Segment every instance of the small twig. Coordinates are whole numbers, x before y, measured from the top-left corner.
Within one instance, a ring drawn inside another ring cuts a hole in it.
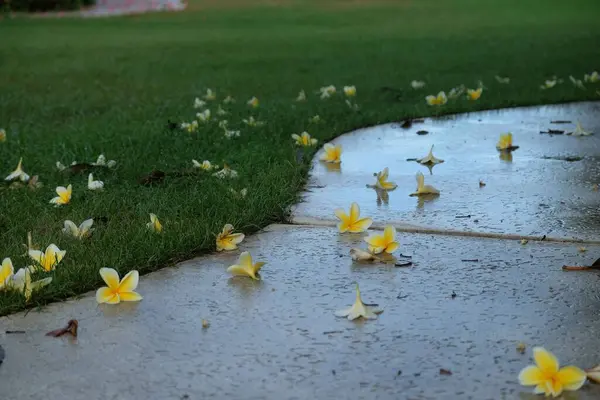
[[[550,123],[557,124],[561,124],[572,123],[572,121],[564,120],[556,120],[554,121],[550,121]]]
[[[7,330],[6,329],[5,334],[24,334],[27,332],[23,330]]]
[[[557,134],[564,134],[565,131],[561,130],[548,129],[548,131],[540,131],[540,134],[547,134],[552,135]]]
[[[411,258],[413,257],[409,255],[405,255],[401,253],[397,256],[405,258]]]
[[[471,215],[457,215],[459,216],[455,216],[455,218],[471,218]]]
[[[322,333],[325,334],[331,334],[338,333],[342,333],[344,332],[339,330],[335,330],[333,331],[326,331]]]
[[[465,262],[479,262],[479,259],[463,259],[460,261]]]
[[[399,262],[394,264],[395,267],[408,267],[413,265],[413,263],[409,261],[405,262]]]

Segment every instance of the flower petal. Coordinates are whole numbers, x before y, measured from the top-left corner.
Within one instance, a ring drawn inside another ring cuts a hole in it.
[[[248,272],[246,268],[240,265],[233,265],[227,268],[227,272],[231,273],[232,275],[243,276],[249,276]]]
[[[385,250],[386,252],[391,254],[399,248],[399,244],[396,242],[392,242],[388,244]]]
[[[536,366],[532,365],[524,368],[519,374],[518,377],[520,384],[526,386],[532,386],[541,384],[545,379],[543,374],[541,370]]]
[[[120,300],[126,302],[134,302],[142,300],[143,298],[141,295],[136,292],[131,291],[133,292],[123,292],[119,294]]]
[[[242,233],[236,233],[228,235],[228,239],[235,245],[236,245],[242,242],[245,237],[246,236]]]
[[[120,282],[118,287],[119,289],[119,293],[123,293],[132,292],[137,288],[139,280],[139,274],[137,270],[132,270],[124,276]]]
[[[577,367],[573,366],[568,366],[561,368],[557,374],[557,377],[564,387],[565,390],[573,391],[579,389],[585,383],[586,379],[586,373],[582,370]]]
[[[115,294],[110,288],[106,287],[101,287],[103,288],[98,289],[96,293],[96,298],[97,302],[101,304],[104,303],[115,304],[114,299],[115,297],[119,298]]]
[[[389,225],[385,227],[384,232],[384,240],[389,243],[395,241],[396,231],[396,230],[393,226]]]
[[[346,317],[351,313],[352,309],[352,307],[349,307],[349,308],[341,310],[335,311],[335,316],[340,317]]]
[[[360,210],[359,205],[355,202],[354,201],[351,205],[350,210],[350,217],[351,221],[357,221],[359,218],[360,214]]]
[[[355,233],[363,232],[365,231],[372,225],[373,221],[371,218],[364,218],[359,220],[358,220],[353,223],[350,229],[350,232]]]
[[[534,357],[535,361],[540,370],[546,375],[552,375],[556,374],[559,370],[559,363],[557,359],[553,354],[541,347],[536,347],[533,349]]]
[[[119,287],[119,276],[116,270],[115,270],[111,268],[100,268],[99,272],[102,278],[109,288],[116,291]]]

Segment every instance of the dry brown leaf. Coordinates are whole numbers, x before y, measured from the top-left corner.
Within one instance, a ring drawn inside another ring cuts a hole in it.
[[[67,326],[64,328],[59,329],[51,331],[47,333],[46,332],[46,336],[59,337],[64,335],[65,334],[70,333],[73,337],[77,337],[78,329],[78,321],[73,319],[74,320],[69,320]]]

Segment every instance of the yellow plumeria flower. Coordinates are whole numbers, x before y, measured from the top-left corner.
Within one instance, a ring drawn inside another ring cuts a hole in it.
[[[344,86],[343,88],[344,94],[348,97],[355,97],[357,92],[356,87],[354,86]]]
[[[467,89],[467,98],[472,101],[478,100],[481,96],[483,89],[484,88],[480,87],[477,89]]]
[[[210,161],[206,160],[205,160],[201,163],[200,163],[196,160],[192,160],[193,165],[195,168],[199,168],[203,170],[208,171],[212,170],[213,168],[217,168],[217,166],[216,165],[212,165]]]
[[[196,114],[196,116],[199,122],[205,123],[209,121],[211,117],[211,113],[210,109],[206,109],[202,112],[200,112]]]
[[[36,267],[40,267],[44,271],[48,272],[54,270],[58,264],[62,261],[66,253],[66,250],[60,250],[55,244],[51,244],[46,248],[45,252],[38,250],[29,250],[28,253],[29,257],[37,263]]]
[[[233,275],[240,276],[247,276],[255,280],[260,280],[259,270],[266,264],[264,262],[260,262],[254,263],[251,256],[249,252],[243,252],[240,256],[237,264],[228,267],[227,271]]]
[[[250,107],[255,108],[259,107],[259,105],[260,103],[258,98],[257,97],[253,97],[247,101],[247,103]]]
[[[552,80],[547,80],[539,87],[542,89],[549,89],[555,87],[558,82],[558,80],[556,79],[550,79]]]
[[[424,87],[425,87],[426,83],[424,81],[420,81],[415,80],[411,81],[411,87],[416,90],[420,89]]]
[[[440,91],[437,95],[438,96],[430,95],[426,96],[426,101],[428,105],[433,106],[438,106],[443,105],[447,103],[447,97],[444,91]]]
[[[82,222],[78,227],[73,221],[69,220],[64,220],[64,227],[62,230],[63,234],[69,235],[78,239],[83,239],[89,237],[93,231],[92,227],[93,223],[93,219],[90,218]]]
[[[505,134],[501,134],[498,142],[496,146],[497,150],[502,151],[508,151],[512,150],[516,148],[516,146],[513,146],[513,138],[512,133],[507,133]]]
[[[233,250],[237,249],[237,245],[242,242],[245,237],[244,233],[233,233],[234,227],[230,224],[226,224],[223,228],[222,232],[217,235],[216,240],[216,247],[217,251],[229,250]]]
[[[419,159],[416,160],[421,164],[435,165],[444,162],[444,160],[436,158],[433,154],[432,152],[434,147],[434,145],[432,145],[428,154],[426,157]]]
[[[107,287],[103,287],[97,290],[96,295],[97,302],[101,304],[117,304],[122,301],[129,302],[138,301],[142,300],[142,296],[135,292],[139,282],[139,273],[135,270],[129,272],[120,280],[117,271],[111,268],[101,268],[99,272]]]
[[[593,83],[600,82],[600,74],[596,71],[595,71],[590,74],[585,74],[584,77],[584,81]]]
[[[5,258],[0,266],[0,290],[8,286],[11,281],[14,274],[14,268],[12,262],[10,258]]]
[[[577,136],[588,136],[592,135],[592,132],[589,132],[584,129],[579,121],[576,122],[576,127],[574,131],[568,133],[568,135]]]
[[[225,164],[222,169],[214,173],[213,176],[214,176],[220,179],[224,179],[229,178],[234,179],[238,177],[238,173],[237,171],[232,169],[226,164]]]
[[[333,145],[328,143],[324,145],[324,152],[321,156],[320,160],[329,163],[334,163],[338,164],[341,163],[342,145]]]
[[[5,129],[0,129],[0,142],[5,142],[7,137]]]
[[[216,93],[211,90],[210,88],[206,90],[206,94],[204,95],[204,99],[208,101],[211,101],[216,99]]]
[[[324,87],[321,87],[319,90],[321,99],[325,99],[330,97],[337,92],[335,86],[331,85],[328,86]]]
[[[409,195],[411,196],[430,195],[439,195],[440,191],[430,185],[425,185],[424,180],[424,175],[420,172],[416,173],[417,187],[416,192]]]
[[[243,119],[242,121],[247,125],[251,127],[259,127],[264,125],[264,122],[262,121],[254,120],[256,119],[252,116],[251,116],[247,119]]]
[[[70,203],[72,194],[72,186],[70,183],[66,188],[62,186],[60,186],[55,189],[58,196],[50,200],[50,204],[55,204],[56,207],[63,205],[66,205]]]
[[[301,102],[306,100],[306,94],[304,90],[301,90],[296,98],[297,103],[298,102]]]
[[[150,222],[145,225],[148,227],[146,228],[155,233],[161,233],[163,229],[163,227],[158,218],[155,214],[151,213],[150,214]]]
[[[498,83],[505,84],[509,84],[510,82],[510,78],[508,77],[503,77],[496,75],[495,78]]]
[[[317,144],[318,140],[311,137],[309,133],[305,131],[300,134],[301,135],[293,134],[290,136],[295,140],[297,145],[300,146],[308,147],[309,146],[313,146]]]
[[[19,180],[23,182],[27,182],[29,179],[29,175],[24,172],[22,168],[22,157],[21,157],[15,170],[8,175],[5,179],[5,181],[8,181]]]
[[[567,366],[559,369],[559,363],[556,357],[550,352],[541,347],[536,347],[532,349],[536,365],[532,365],[525,368],[521,371],[518,378],[522,386],[535,386],[534,394],[544,394],[547,396],[558,397],[564,391],[575,391],[582,387],[586,380],[586,373],[577,367],[573,366]]]
[[[12,278],[10,285],[10,287],[22,293],[27,301],[31,300],[32,292],[42,287],[46,286],[52,282],[52,277],[45,278],[34,282],[31,281],[31,267],[26,268],[20,268],[17,272]]]
[[[571,75],[570,74],[569,78],[571,82],[572,82],[575,87],[585,90],[585,87],[582,81],[582,80],[577,79]]]
[[[341,221],[336,225],[340,233],[350,232],[351,233],[358,233],[366,231],[372,224],[373,220],[370,218],[360,218],[360,210],[359,206],[355,201],[351,205],[349,214],[346,214],[344,210],[341,208],[334,210],[335,215]]]
[[[397,188],[397,185],[393,182],[388,181],[389,174],[389,170],[387,167],[383,169],[385,170],[379,172],[375,175],[377,179],[376,182],[374,186],[377,188],[385,190],[391,191]]]
[[[374,233],[364,239],[368,246],[369,251],[374,254],[379,254],[383,252],[390,254],[399,248],[399,244],[396,240],[396,230],[392,225],[387,225],[384,229],[383,234],[378,234]]]
[[[358,284],[356,286],[356,299],[354,304],[349,308],[334,312],[337,317],[345,317],[349,320],[353,320],[358,318],[371,319],[377,319],[377,315],[384,311],[372,306],[365,305],[362,300]]]
[[[103,190],[104,186],[104,182],[98,180],[94,180],[93,175],[91,172],[88,176],[88,189],[94,191],[98,191]]]

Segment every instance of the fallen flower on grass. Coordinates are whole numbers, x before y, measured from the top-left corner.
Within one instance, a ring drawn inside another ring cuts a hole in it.
[[[185,122],[181,123],[181,129],[185,130],[189,133],[193,133],[194,132],[198,129],[199,125],[197,120],[195,120],[190,123]]]
[[[78,227],[73,221],[69,220],[64,220],[64,227],[62,230],[63,233],[71,236],[78,239],[82,239],[86,238],[90,236],[93,230],[92,226],[94,221],[90,218],[82,222]]]
[[[514,146],[513,143],[513,138],[512,133],[507,133],[505,134],[501,134],[498,142],[496,146],[497,150],[500,151],[505,152],[509,152],[515,150],[519,148],[519,146]]]
[[[163,227],[158,218],[155,214],[151,213],[149,214],[150,218],[150,222],[146,224],[147,229],[154,233],[161,233],[163,229]]]
[[[218,167],[217,165],[213,166],[210,161],[206,160],[205,160],[201,163],[200,163],[196,160],[192,160],[192,165],[193,163],[194,168],[198,168],[206,171],[210,171],[213,169]]]
[[[55,244],[51,244],[46,248],[45,252],[38,250],[28,250],[28,256],[38,264],[33,268],[36,269],[40,268],[44,271],[47,272],[54,270],[58,264],[62,261],[66,253],[66,250],[60,250]]]
[[[510,83],[510,78],[508,77],[502,77],[498,75],[496,75],[495,78],[497,82],[502,84],[506,84]]]
[[[233,179],[238,177],[238,172],[230,168],[226,163],[221,170],[214,173],[213,176],[214,176],[220,179],[231,178]]]
[[[219,251],[227,250],[228,251],[237,249],[237,245],[243,241],[246,236],[242,233],[233,233],[234,229],[233,225],[229,224],[225,224],[221,232],[217,235],[216,240],[216,250]]]
[[[225,110],[219,105],[217,109],[216,114],[219,116],[224,116],[229,114],[229,112]]]
[[[234,197],[243,199],[244,198],[246,197],[248,192],[247,188],[244,188],[239,191],[234,190],[236,189],[230,188],[230,192],[234,195]]]
[[[437,95],[438,96],[430,95],[426,96],[426,101],[428,105],[433,106],[438,106],[443,105],[447,103],[447,97],[444,91],[440,91]]]
[[[341,163],[342,145],[333,145],[328,143],[324,145],[324,153],[321,155],[320,160],[329,163],[334,163],[338,164]]]
[[[246,276],[251,278],[255,280],[260,280],[259,270],[266,264],[263,262],[258,262],[254,263],[251,256],[249,252],[242,252],[238,260],[237,264],[228,267],[227,272],[228,272],[235,276]]]
[[[335,312],[335,315],[339,317],[345,317],[349,320],[354,320],[358,318],[371,319],[377,319],[377,315],[384,311],[373,306],[365,305],[362,300],[358,283],[356,286],[356,296],[355,303],[349,308],[341,310]]]
[[[21,157],[15,170],[10,173],[5,179],[5,181],[8,181],[19,180],[23,182],[27,182],[30,178],[28,174],[23,171],[22,166],[22,162],[23,158]]]
[[[455,99],[459,97],[463,94],[465,90],[465,86],[463,85],[461,85],[457,87],[451,89],[448,95],[448,98],[453,99]]]
[[[10,258],[5,258],[2,262],[0,266],[0,290],[6,287],[11,280],[14,274],[14,268],[12,262]]]
[[[321,99],[325,99],[330,97],[337,92],[335,86],[331,85],[328,86],[324,87],[321,87],[319,90]]]
[[[575,266],[563,265],[562,269],[566,271],[573,271],[594,270],[600,270],[600,258],[590,265],[588,266]]]
[[[396,240],[396,228],[390,225],[386,225],[382,234],[373,233],[364,239],[368,246],[369,251],[374,254],[379,254],[384,252],[390,254],[397,250],[399,248],[399,244]]]
[[[306,94],[304,90],[301,90],[296,98],[297,103],[298,102],[301,102],[306,100]]]
[[[46,286],[52,282],[52,277],[45,278],[34,282],[31,281],[31,267],[19,269],[12,279],[10,286],[12,288],[23,294],[27,303],[30,299],[34,291],[42,287]]]
[[[592,135],[592,132],[589,132],[584,129],[579,121],[576,122],[576,127],[574,131],[567,133],[567,135],[578,136],[588,136]]]
[[[247,119],[243,119],[242,122],[251,127],[260,127],[264,125],[264,122],[262,121],[254,120],[256,119],[252,116],[251,116]]]
[[[100,154],[97,159],[96,162],[91,163],[92,166],[98,166],[102,167],[113,168],[116,166],[117,162],[113,160],[106,161],[106,158],[104,154]]]
[[[347,97],[355,97],[357,92],[357,91],[355,86],[344,86],[343,89],[344,93],[346,96]]]
[[[317,144],[318,140],[311,137],[309,133],[305,131],[300,134],[301,135],[296,134],[292,134],[291,137],[295,140],[296,144],[296,145],[306,147],[313,146]]]
[[[559,369],[559,363],[557,359],[553,354],[541,347],[533,347],[533,354],[536,365],[532,365],[525,368],[520,372],[518,378],[521,385],[528,386],[535,386],[534,393],[548,396],[556,397],[560,396],[563,391],[575,391],[582,387],[586,380],[586,373],[578,367],[572,366],[567,366]]]
[[[380,258],[368,251],[365,251],[361,249],[357,248],[351,248],[350,253],[352,260],[362,262],[380,262],[381,260]]]
[[[409,195],[411,196],[432,195],[438,195],[441,193],[437,189],[430,185],[425,185],[424,182],[424,175],[420,172],[416,173],[417,187],[416,192],[415,192]]]
[[[97,290],[96,295],[96,299],[99,304],[117,304],[122,301],[129,302],[138,301],[142,300],[142,296],[135,292],[139,282],[139,271],[133,270],[126,274],[120,281],[119,276],[117,271],[111,268],[101,268],[99,272],[107,287],[103,287]]]
[[[337,225],[338,230],[340,233],[344,233],[348,232],[353,233],[358,233],[366,231],[372,225],[373,221],[371,218],[360,218],[360,210],[359,205],[355,202],[353,202],[350,207],[349,214],[346,214],[344,210],[341,208],[334,210],[335,215],[340,221]]]
[[[7,137],[5,129],[0,129],[0,142],[5,142]]]
[[[444,161],[444,160],[436,158],[433,154],[432,152],[434,147],[434,145],[432,145],[429,152],[427,156],[420,159],[417,159],[417,162],[421,164],[427,164],[434,165],[445,162]]]
[[[547,80],[539,87],[544,90],[546,89],[550,89],[554,87],[555,87],[558,82],[558,80],[556,79],[550,79],[552,80]]]
[[[569,78],[572,83],[574,86],[583,90],[585,90],[585,87],[582,81],[582,80],[577,79],[571,75]]]
[[[206,94],[204,95],[204,99],[208,101],[211,101],[216,99],[216,92],[214,92],[210,88],[206,90]]]
[[[104,186],[104,182],[98,180],[94,180],[93,175],[91,172],[88,176],[88,189],[94,191],[98,191],[103,190]]]
[[[484,88],[480,87],[477,89],[467,89],[467,96],[468,100],[474,101],[479,99],[481,96],[483,89]]]
[[[68,333],[72,335],[73,337],[77,337],[78,333],[78,321],[74,319],[70,320],[69,320],[66,327],[54,330],[49,332],[45,334],[45,336],[60,337]]]
[[[55,207],[58,207],[62,205],[66,205],[70,203],[72,194],[72,186],[70,183],[66,188],[62,186],[57,187],[55,190],[58,195],[58,196],[51,199],[49,203],[51,204],[55,204]]]
[[[196,114],[196,116],[199,122],[205,123],[209,121],[211,116],[211,112],[210,109],[205,109],[205,110]]]
[[[257,97],[253,97],[247,101],[247,105],[248,105],[253,108],[255,108],[259,107],[260,103],[258,98]]]
[[[314,115],[314,116],[309,118],[309,123],[318,124],[321,120],[319,115]]]
[[[420,89],[424,87],[425,87],[426,83],[424,81],[420,81],[415,80],[411,81],[411,87],[416,90]]]
[[[389,175],[389,171],[388,166],[381,171],[373,175],[376,177],[376,181],[375,185],[366,185],[369,187],[388,191],[392,191],[397,188],[397,184],[388,180]]]
[[[358,111],[359,109],[359,108],[358,104],[354,103],[347,99],[345,102],[348,107],[352,110],[354,111]]]
[[[593,83],[600,82],[600,74],[596,71],[594,71],[590,74],[585,74],[584,77],[584,81],[587,82]]]
[[[195,98],[193,107],[197,109],[199,108],[203,108],[206,104],[206,102],[198,98]]]
[[[235,99],[232,96],[228,95],[223,101],[224,104],[231,104],[235,103]]]
[[[236,137],[240,137],[241,133],[241,131],[237,130],[231,130],[225,129],[224,132],[224,136],[229,139]]]

